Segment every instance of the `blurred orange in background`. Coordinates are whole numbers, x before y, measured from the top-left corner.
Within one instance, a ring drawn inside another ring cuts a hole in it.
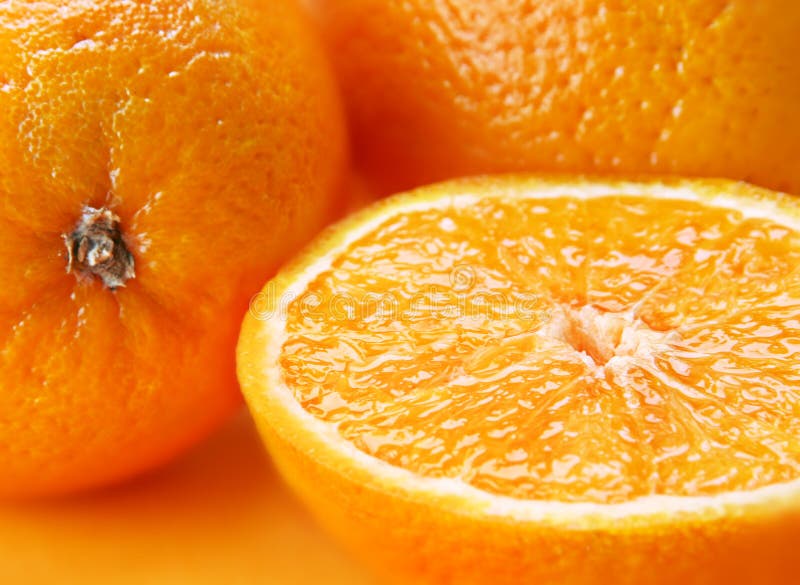
[[[350,121],[356,159],[372,185],[384,194],[448,178],[483,173],[534,171],[671,174],[741,179],[779,190],[800,191],[800,3],[783,0],[736,1],[726,0],[450,0],[307,0],[317,10],[342,87]]]
[[[76,498],[19,505],[0,504],[0,583],[29,585],[113,583],[117,585],[217,584],[334,585],[367,585],[372,582],[317,529],[305,511],[281,483],[266,456],[248,417],[243,414],[209,441],[167,469],[121,487]]]

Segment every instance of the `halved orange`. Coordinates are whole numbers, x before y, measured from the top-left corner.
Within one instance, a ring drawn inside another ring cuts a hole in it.
[[[389,199],[334,227],[272,281],[253,302],[238,344],[239,374],[243,389],[277,465],[327,526],[386,574],[412,583],[682,583],[797,583],[800,561],[795,553],[800,527],[800,203],[788,197],[739,183],[689,180],[633,181],[515,176],[450,182]]]

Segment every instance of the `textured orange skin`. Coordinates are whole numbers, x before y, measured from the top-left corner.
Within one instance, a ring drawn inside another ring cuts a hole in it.
[[[331,217],[344,174],[346,148],[343,118],[326,61],[309,24],[291,0],[207,0],[191,3],[157,0],[146,3],[80,0],[72,2],[3,3],[0,7],[0,329],[3,333],[0,361],[0,494],[17,496],[68,491],[119,480],[168,460],[218,426],[240,403],[234,372],[233,350],[241,318],[250,297],[277,266]],[[63,234],[72,231],[84,205],[109,206],[120,216],[123,233],[135,260],[136,277],[114,293],[99,282],[67,274]]]
[[[569,171],[615,173],[648,173],[727,177],[800,194],[800,68],[800,5],[786,0],[548,0],[315,0],[337,69],[351,119],[357,160],[369,180],[384,194],[446,178],[472,174],[515,171]]]

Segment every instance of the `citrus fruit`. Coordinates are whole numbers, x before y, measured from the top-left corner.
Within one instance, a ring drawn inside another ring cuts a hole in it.
[[[215,427],[239,405],[233,354],[239,326],[249,299],[287,256],[313,235],[332,214],[345,162],[344,124],[333,81],[312,25],[290,0],[179,3],[159,0],[148,2],[0,3],[0,330],[4,331],[0,366],[0,494],[21,495],[67,491],[119,480],[169,459]]]
[[[655,0],[611,2],[606,0],[455,0],[444,2],[421,0],[313,0],[335,62],[350,117],[357,161],[374,187],[386,194],[442,179],[482,173],[527,171],[677,174],[741,179],[775,189],[800,193],[800,42],[800,5],[782,0],[742,1],[720,0]]]
[[[800,204],[794,199],[738,182],[693,180],[634,181],[513,176],[444,183],[374,205],[326,233],[255,296],[238,345],[238,370],[244,393],[278,466],[330,529],[383,571],[411,583],[659,583],[790,583],[800,567],[794,550],[800,531]]]

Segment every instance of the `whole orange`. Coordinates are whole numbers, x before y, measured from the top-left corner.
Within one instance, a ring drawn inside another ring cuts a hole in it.
[[[112,482],[157,465],[203,437],[239,405],[233,351],[241,319],[251,296],[278,265],[331,217],[343,176],[346,154],[344,123],[331,75],[312,27],[292,0],[230,0],[125,2],[117,0],[66,2],[54,1],[0,3],[0,330],[3,334],[0,368],[0,495],[24,495],[61,492]]]
[[[358,161],[373,185],[385,193],[459,175],[514,171],[563,171],[676,174],[740,179],[800,194],[800,4],[779,0],[476,0],[315,0],[346,98]]]

